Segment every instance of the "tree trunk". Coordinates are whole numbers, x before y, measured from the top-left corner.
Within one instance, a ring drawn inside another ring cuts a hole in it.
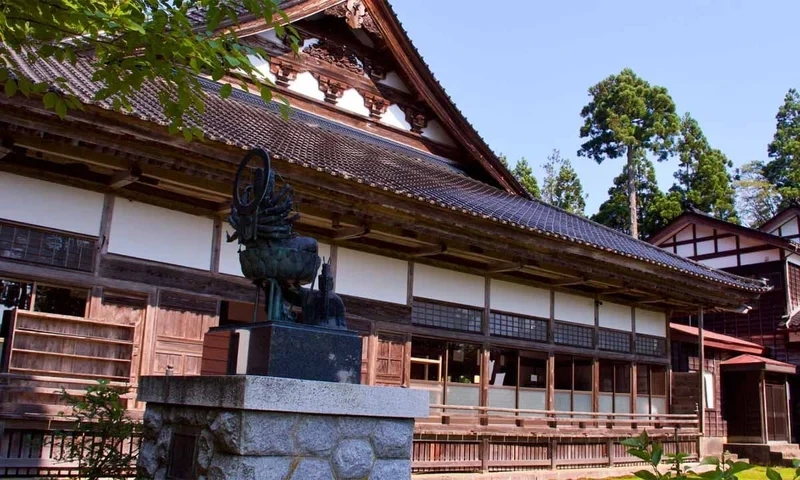
[[[638,226],[637,203],[636,172],[637,173],[635,152],[633,148],[628,147],[627,152],[628,180],[627,191],[629,199],[630,231],[631,236],[638,239]]]

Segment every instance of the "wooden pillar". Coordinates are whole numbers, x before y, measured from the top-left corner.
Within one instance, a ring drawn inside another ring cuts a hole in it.
[[[766,444],[768,440],[769,431],[768,430],[766,410],[766,391],[765,372],[761,370],[759,380],[760,411],[761,427],[761,435],[762,443]]]
[[[698,371],[699,393],[698,411],[699,431],[702,435],[705,431],[705,380],[704,375],[705,371],[704,332],[704,308],[701,306],[698,313],[698,358],[699,366]]]
[[[484,343],[481,350],[480,365],[480,382],[479,405],[484,406],[489,406],[488,398],[489,376],[490,348],[489,343]],[[483,425],[489,425],[488,419],[482,418],[480,423]],[[488,414],[487,410],[482,413]]]
[[[220,258],[221,254],[222,230],[222,219],[218,217],[215,217],[213,226],[212,247],[212,252],[210,262],[210,271],[217,274],[219,271]]]
[[[638,384],[638,366],[636,362],[632,362],[631,367],[631,400],[630,411],[633,413],[645,413],[643,412],[637,412],[637,408]]]
[[[378,339],[377,328],[375,322],[370,322],[369,331],[369,336],[367,344],[368,351],[367,352],[367,385],[375,385],[376,381]]]
[[[595,357],[592,364],[592,411],[597,413],[599,410],[599,387],[600,367],[600,363],[599,359]],[[612,397],[612,411],[613,409],[613,395]],[[616,390],[612,386],[612,390]],[[615,374],[614,379],[615,381]]]
[[[554,410],[554,393],[555,359],[553,352],[549,352],[548,355],[546,367],[547,373],[546,372],[547,378],[546,379],[547,383],[546,390],[546,410]]]
[[[482,473],[489,473],[489,449],[490,451],[489,439],[488,437],[484,437],[480,439],[480,444],[479,448],[480,452],[481,468]]]
[[[783,376],[784,382],[784,398],[786,406],[786,413],[787,411],[786,419],[787,437],[787,441],[791,443],[792,437],[792,428],[791,417],[792,417],[790,401],[790,394],[788,380],[788,376]]]
[[[554,340],[554,321],[555,321],[554,317],[555,311],[555,291],[551,289],[550,294],[550,312],[548,324],[548,342],[553,344]]]
[[[403,381],[403,386],[410,387],[410,383],[411,379],[410,375],[411,373],[411,360],[412,338],[412,334],[406,334],[405,337],[404,360]],[[439,367],[439,375],[441,375],[441,364]]]
[[[105,194],[103,207],[101,215],[101,221],[98,236],[99,241],[98,250],[94,260],[93,271],[95,276],[99,275],[100,258],[108,251],[111,223],[115,200],[115,196],[112,194]]]
[[[667,313],[666,338],[666,350],[668,362],[666,366],[666,406],[667,410],[666,413],[671,413],[672,397],[672,363],[671,340],[671,335],[670,320],[672,313],[671,311]]]

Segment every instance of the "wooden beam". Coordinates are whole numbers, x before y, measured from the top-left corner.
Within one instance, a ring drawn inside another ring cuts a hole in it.
[[[127,170],[116,171],[111,177],[108,183],[108,186],[113,189],[119,189],[136,182],[140,180],[142,173],[141,169],[138,165],[134,164]]]
[[[419,247],[415,249],[410,253],[410,257],[415,258],[423,257],[432,256],[438,255],[444,253],[447,249],[447,245],[441,244],[443,245],[437,245],[425,247]]]
[[[633,303],[642,304],[651,304],[656,303],[667,302],[668,300],[667,298],[658,296],[656,297],[650,297],[637,300]]]
[[[502,263],[495,266],[489,269],[488,272],[489,274],[504,273],[511,272],[520,271],[526,267],[526,262],[510,262],[508,263]]]
[[[332,236],[332,240],[337,241],[341,241],[353,239],[362,237],[370,233],[370,228],[367,226],[356,226],[354,227],[344,227],[336,229],[334,234]]]
[[[551,285],[555,287],[562,287],[580,285],[587,283],[589,280],[586,276],[581,278],[577,279],[558,282],[553,282]]]

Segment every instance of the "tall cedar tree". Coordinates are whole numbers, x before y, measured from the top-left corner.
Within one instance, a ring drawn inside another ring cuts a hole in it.
[[[635,237],[639,236],[638,220],[641,216],[638,208],[636,162],[643,154],[652,153],[659,161],[668,159],[674,147],[674,140],[679,131],[680,120],[675,111],[675,105],[667,90],[663,87],[651,85],[639,77],[630,69],[624,69],[617,75],[611,75],[589,89],[591,100],[580,112],[585,124],[580,128],[580,136],[588,139],[578,152],[578,156],[585,156],[600,162],[625,156],[628,176],[625,189],[627,195],[629,226],[625,229]]]
[[[723,220],[738,223],[735,207],[735,194],[729,169],[733,164],[720,150],[711,148],[697,121],[687,113],[681,120],[680,136],[677,145],[677,150],[679,157],[679,168],[674,174],[676,182],[671,191],[676,192],[683,209],[693,207]]]
[[[781,198],[781,206],[785,206],[792,201],[800,199],[800,94],[794,89],[790,89],[784,99],[784,103],[779,109],[776,119],[776,130],[773,140],[768,146],[768,153],[771,160],[764,165],[763,174],[767,181],[776,186]]]
[[[554,149],[543,166],[545,173],[542,190],[542,200],[554,206],[579,215],[584,215],[586,197],[580,180],[569,159],[561,157],[559,150]]]
[[[657,184],[653,163],[641,153],[634,163],[635,169],[634,173],[639,201],[638,215],[639,235],[644,239],[667,223],[662,214],[667,216],[680,214],[681,209],[680,203],[661,192]],[[613,185],[608,191],[609,199],[602,203],[597,213],[590,219],[602,224],[629,234],[631,224],[627,188],[629,184],[629,173],[627,163],[623,168],[623,172],[614,179]]]
[[[523,157],[516,163],[514,169],[510,169],[506,155],[500,154],[498,158],[503,165],[510,170],[513,175],[533,198],[540,199],[541,195],[539,184],[530,167],[526,159]]]
[[[254,88],[267,103],[271,100],[274,84],[255,67],[268,57],[264,50],[241,43],[236,33],[236,26],[261,18],[279,35],[285,35],[297,52],[298,36],[285,13],[278,8],[279,0],[176,0],[170,1],[148,0],[4,0],[0,5],[0,84],[9,98],[17,94],[41,98],[45,107],[64,117],[69,109],[82,108],[70,85],[63,79],[54,85],[32,82],[26,75],[26,70],[9,59],[10,52],[75,64],[79,55],[90,60],[94,71],[93,80],[106,85],[95,94],[95,101],[110,100],[115,110],[131,109],[130,100],[146,81],[156,83],[163,89],[159,97],[162,111],[170,122],[170,133],[181,132],[187,140],[202,136],[202,129],[185,120],[194,119],[203,112],[205,95],[198,80],[199,75],[210,75],[215,82],[227,77],[218,93],[223,99],[232,93],[232,81],[245,89]]]
[[[780,204],[780,195],[777,187],[764,177],[765,166],[763,162],[752,161],[737,169],[734,185],[736,193],[736,206],[743,224],[755,228],[764,223],[778,213]]]

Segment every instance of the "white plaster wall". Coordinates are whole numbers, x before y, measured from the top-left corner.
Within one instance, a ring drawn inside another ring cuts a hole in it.
[[[554,314],[556,320],[565,321],[590,325],[594,325],[594,299],[589,297],[573,295],[560,292],[555,292],[555,299]]]
[[[599,326],[619,330],[628,331],[632,331],[632,308],[629,306],[603,301],[599,308]]]
[[[391,87],[406,93],[410,93],[410,90],[397,73],[393,71],[388,72],[385,78],[377,82]]]
[[[785,237],[792,235],[796,235],[799,233],[798,230],[797,217],[793,217],[793,218],[786,222],[780,228],[780,235]]]
[[[695,227],[696,238],[700,238],[713,236],[714,232],[713,228],[703,225],[696,224]]]
[[[717,247],[720,252],[734,250],[736,249],[736,237],[726,237],[724,238],[717,239]]]
[[[365,253],[343,248],[338,248],[336,262],[336,292],[349,295],[394,303],[407,304],[408,266],[408,262],[382,256]]]
[[[238,240],[233,242],[227,242],[226,239],[228,233],[233,234],[234,230],[228,222],[223,222],[221,234],[219,272],[225,274],[240,276],[243,276],[240,265],[238,254]]]
[[[248,57],[253,65],[260,74],[271,81],[275,83],[276,77],[270,70],[270,65],[269,61],[259,57],[252,55],[248,56]],[[237,86],[237,84],[235,83],[232,85]]]
[[[276,45],[283,45],[282,41],[277,35],[274,29],[271,29],[264,32],[259,33],[258,36],[267,41]]]
[[[510,282],[492,279],[490,289],[490,308],[498,310],[530,316],[549,318],[550,314],[550,291],[544,289],[536,288]]]
[[[484,307],[485,299],[485,281],[484,277],[433,267],[422,264],[414,264],[413,291],[414,296],[478,307]]]
[[[694,245],[690,243],[691,244],[685,244],[677,245],[677,254],[681,256],[686,257],[694,256]]]
[[[741,255],[741,264],[744,265],[754,264],[780,260],[780,249],[774,249],[772,250],[768,250],[757,252],[746,253]]]
[[[712,258],[699,261],[702,264],[714,268],[724,268],[733,267],[737,266],[737,257],[734,255],[724,257]]]
[[[685,227],[675,235],[677,241],[690,240],[694,238],[693,235],[692,225],[688,225]]]
[[[125,199],[117,197],[112,217],[109,244],[109,252],[134,257],[206,270],[209,270],[212,246],[213,219],[188,214]]]
[[[444,129],[438,121],[439,120],[430,120],[427,124],[426,128],[423,129],[421,135],[436,142],[448,145],[455,145],[453,139],[446,133]]]
[[[796,265],[800,265],[800,256],[796,255],[798,254],[794,254],[787,257],[787,261]]]
[[[761,240],[749,238],[745,236],[739,236],[739,247],[742,249],[751,247],[760,246],[764,244]]]
[[[104,194],[2,172],[0,172],[0,218],[60,230],[98,237],[104,201]]]
[[[318,243],[318,254],[321,260],[320,266],[317,271],[316,276],[312,284],[315,290],[318,290],[319,280],[319,276],[322,271],[322,263],[330,262],[331,256],[331,246],[327,244],[322,243]],[[338,288],[335,284],[335,291],[338,291]],[[334,270],[334,281],[335,279],[335,268]]]
[[[708,254],[710,253],[714,253],[714,248],[715,248],[713,239],[707,241],[697,242],[697,251],[698,255]]]
[[[664,312],[648,310],[636,308],[635,313],[635,320],[636,332],[648,335],[666,337],[666,330],[667,326],[666,315]]]
[[[403,130],[408,131],[411,129],[411,125],[405,120],[405,114],[397,104],[393,104],[388,107],[386,112],[380,117],[380,122]]]
[[[324,101],[325,95],[319,88],[319,83],[310,72],[302,72],[297,75],[294,81],[289,84],[288,89],[306,96],[322,101]]]
[[[342,96],[338,101],[336,105],[340,108],[364,116],[369,116],[369,110],[365,105],[363,96],[354,89],[350,88],[343,92]]]

